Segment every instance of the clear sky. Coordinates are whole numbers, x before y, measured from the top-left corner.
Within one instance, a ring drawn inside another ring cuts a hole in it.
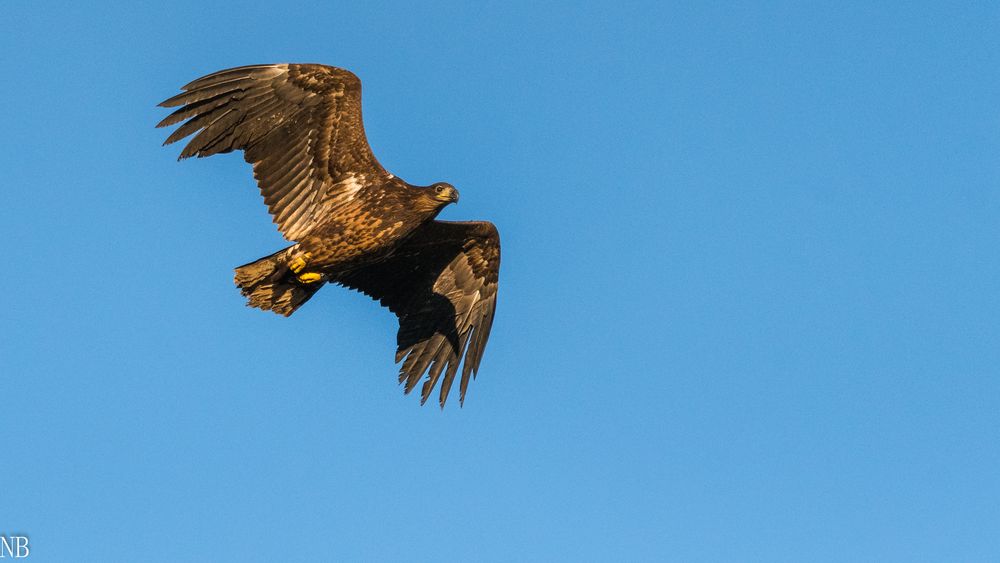
[[[617,561],[998,561],[1000,548],[1000,8],[990,3],[819,3],[556,4],[532,2],[425,4],[224,3],[179,1],[153,4],[10,2],[0,22],[3,59],[2,244],[0,335],[0,532],[29,534],[32,561]],[[389,170],[415,184],[449,181],[463,193],[442,219],[489,219],[499,226],[504,250],[498,309],[490,344],[464,408],[426,406],[395,385],[395,317],[361,294],[329,286],[290,319],[246,308],[232,281],[232,268],[283,247],[242,158],[233,154],[176,163],[179,145],[161,149],[160,102],[196,76],[232,66],[271,62],[320,62],[349,68],[363,80],[365,123],[374,152]]]

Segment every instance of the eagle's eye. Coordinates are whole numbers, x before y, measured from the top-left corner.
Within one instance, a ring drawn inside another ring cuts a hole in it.
[[[435,189],[436,193],[441,193],[443,190],[444,192],[444,186],[438,185]]]

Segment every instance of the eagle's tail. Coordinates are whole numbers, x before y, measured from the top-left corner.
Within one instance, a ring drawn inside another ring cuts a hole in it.
[[[290,270],[288,264],[292,246],[235,269],[235,282],[244,296],[248,298],[247,305],[286,316],[290,315],[313,296],[313,294],[325,284],[321,282],[307,284],[300,282]]]

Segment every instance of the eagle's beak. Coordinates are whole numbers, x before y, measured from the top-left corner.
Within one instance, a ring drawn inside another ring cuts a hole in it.
[[[458,203],[459,199],[459,193],[457,189],[452,188],[449,195],[449,200],[453,203]]]

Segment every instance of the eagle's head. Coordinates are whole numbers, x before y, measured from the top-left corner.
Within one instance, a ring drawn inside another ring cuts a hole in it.
[[[438,211],[448,204],[459,202],[459,194],[458,190],[448,183],[440,182],[422,189],[419,199],[419,207],[423,208],[428,211]]]
[[[431,185],[432,194],[434,199],[444,205],[452,203],[457,203],[459,200],[459,194],[458,190],[448,183],[441,182]]]

